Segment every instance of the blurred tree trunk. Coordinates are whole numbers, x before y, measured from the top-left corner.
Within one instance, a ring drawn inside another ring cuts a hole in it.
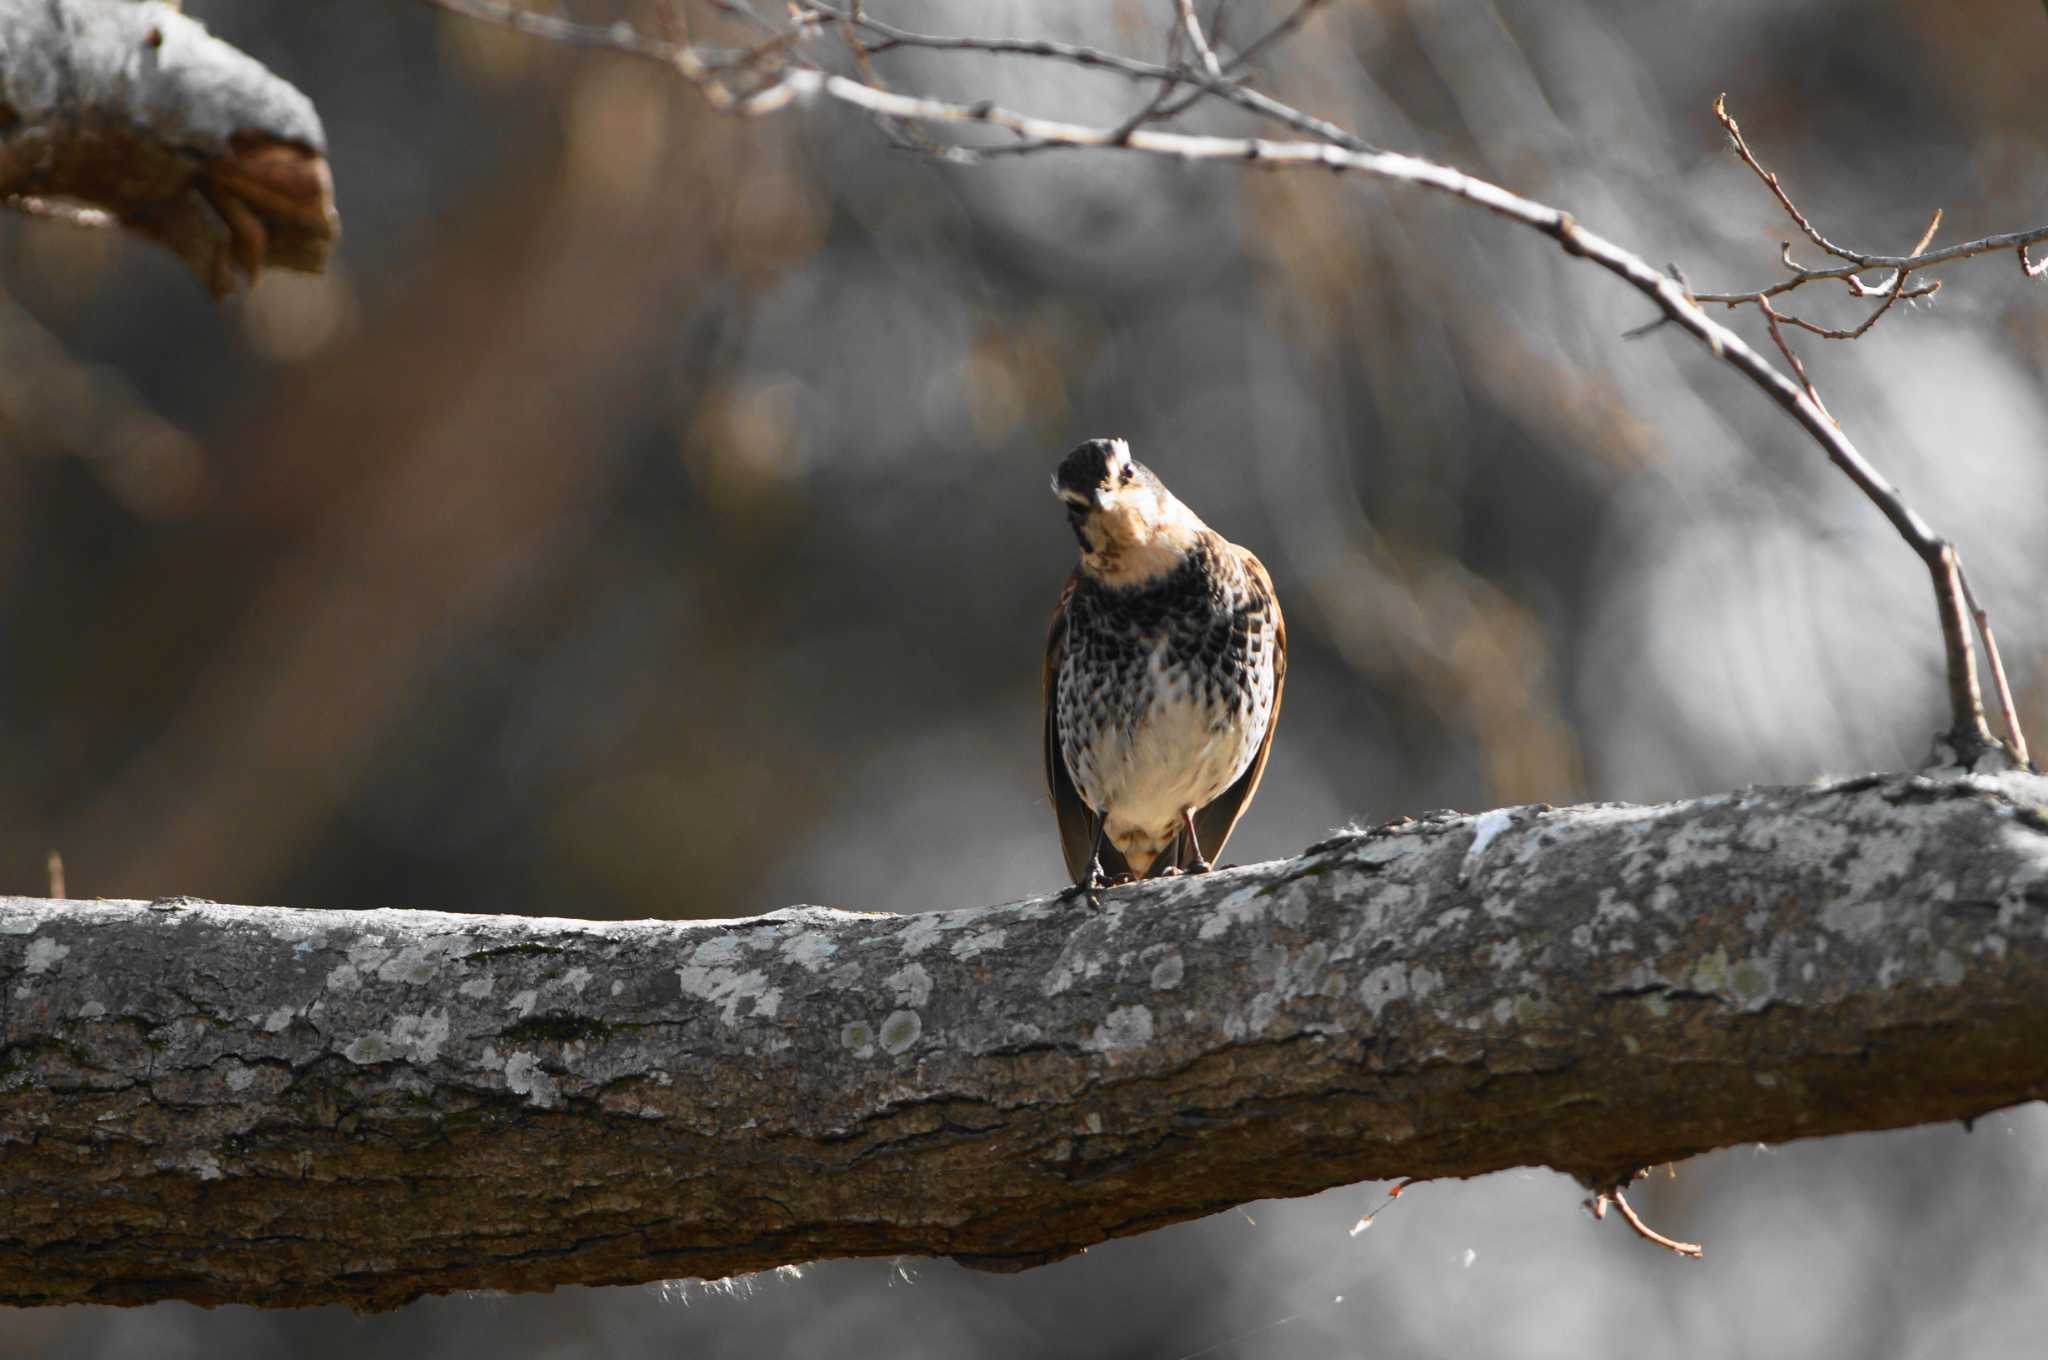
[[[2048,1091],[2048,781],[2007,777],[1884,776],[1651,807],[1524,808],[1411,821],[1333,839],[1292,860],[1110,892],[1102,909],[1052,899],[904,918],[801,907],[749,920],[684,924],[224,907],[183,899],[146,903],[0,899],[1,1302],[344,1304],[388,1308],[429,1292],[722,1275],[829,1256],[918,1253],[1011,1270],[1244,1201],[1377,1178],[1462,1176],[1543,1163],[1605,1190],[1638,1168],[1725,1145],[1969,1118]]]

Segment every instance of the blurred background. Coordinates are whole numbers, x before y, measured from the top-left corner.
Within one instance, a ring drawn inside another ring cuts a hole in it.
[[[906,153],[838,106],[736,122],[651,65],[543,45],[403,2],[188,0],[187,10],[309,93],[325,119],[346,237],[327,276],[270,275],[245,299],[216,307],[167,255],[127,238],[0,216],[0,892],[43,894],[47,852],[62,852],[71,895],[623,917],[732,917],[800,902],[900,912],[1001,902],[1058,888],[1061,860],[1040,785],[1038,685],[1045,622],[1074,549],[1045,477],[1079,438],[1119,433],[1200,513],[1271,566],[1291,621],[1291,681],[1270,770],[1229,858],[1284,856],[1348,820],[1532,801],[1652,800],[1920,762],[1944,716],[1932,601],[1920,565],[1810,443],[1751,387],[1671,330],[1622,339],[1651,315],[1639,296],[1530,233],[1420,192],[1343,179],[1058,152],[961,167]],[[163,1306],[0,1315],[0,1354],[727,1356],[1902,1356],[2028,1353],[2048,1331],[2048,1117],[2038,1105],[1955,1128],[1724,1152],[1642,1185],[1637,1207],[1708,1256],[1682,1263],[1578,1212],[1576,1188],[1546,1171],[1416,1187],[1353,1234],[1384,1188],[1361,1186],[1164,1230],[1018,1277],[980,1277],[940,1262],[839,1262],[748,1282],[429,1301],[381,1318]],[[2017,0],[1684,4],[1635,0],[1363,0],[1332,5],[1260,62],[1268,90],[1390,148],[1437,156],[1553,204],[1710,291],[1770,283],[1788,226],[1713,122],[1717,93],[1822,231],[1868,251],[1905,251],[1942,207],[1941,245],[2041,221],[2048,15]],[[1830,410],[1924,516],[1959,541],[2038,739],[2048,732],[2041,579],[2048,562],[2048,301],[2004,254],[1949,267],[1933,304],[1898,309],[1855,345],[1794,338]],[[872,15],[926,31],[1055,36],[1163,59],[1171,0],[869,0]],[[1147,97],[1120,79],[1027,60],[899,52],[878,59],[897,86],[1114,125]],[[1286,6],[1229,0],[1225,54]],[[1797,310],[1839,326],[1867,306],[1812,288]],[[1195,129],[1250,132],[1241,113],[1196,110]]]

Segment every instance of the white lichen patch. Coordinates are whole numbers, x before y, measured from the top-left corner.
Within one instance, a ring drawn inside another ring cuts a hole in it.
[[[530,1016],[538,1002],[538,989],[527,988],[515,993],[506,1004],[522,1018]]]
[[[781,948],[784,958],[811,973],[817,973],[834,961],[838,951],[837,941],[830,933],[820,930],[803,930],[788,939]]]
[[[1387,1005],[1410,996],[1410,982],[1407,966],[1401,963],[1393,963],[1371,969],[1361,981],[1358,990],[1360,999],[1376,1021]]]
[[[1383,866],[1414,853],[1423,847],[1419,837],[1402,835],[1388,837],[1370,842],[1356,851],[1345,853],[1344,858],[1347,862],[1364,866]]]
[[[1077,982],[1100,976],[1107,962],[1100,941],[1092,937],[1092,932],[1078,931],[1071,937],[1041,989],[1047,997],[1058,995],[1070,989]]]
[[[571,969],[559,979],[559,985],[579,997],[592,978],[591,970],[579,966]]]
[[[342,963],[331,970],[324,981],[326,990],[340,994],[348,994],[359,990],[361,983],[361,976],[357,967],[349,963]]]
[[[437,937],[407,945],[376,965],[375,975],[386,983],[423,985],[432,981],[456,941],[448,937]]]
[[[922,964],[913,961],[885,978],[884,983],[891,991],[900,1006],[913,1009],[922,1007],[928,1002],[932,989],[932,982],[929,974]]]
[[[289,1026],[295,1014],[294,1008],[287,1004],[280,1004],[264,1018],[262,1028],[268,1033],[279,1033]]]
[[[867,1058],[873,1055],[875,1035],[872,1028],[865,1020],[856,1020],[841,1026],[840,1043],[857,1058]]]
[[[1824,927],[1853,941],[1863,941],[1882,932],[1885,918],[1885,904],[1877,899],[1860,898],[1837,898],[1829,902],[1821,911],[1821,921]]]
[[[1254,885],[1236,890],[1221,899],[1204,919],[1197,930],[1199,940],[1208,941],[1219,938],[1235,926],[1252,924],[1264,916],[1268,903],[1263,885]]]
[[[24,972],[33,975],[46,973],[71,952],[69,947],[49,937],[40,937],[30,942],[24,957]]]
[[[905,956],[914,958],[926,949],[937,943],[943,931],[939,913],[925,913],[910,918],[909,923],[896,934],[895,944],[899,952]]]
[[[1147,955],[1158,953],[1150,972],[1150,985],[1156,990],[1171,990],[1179,986],[1185,975],[1185,963],[1178,949],[1170,945],[1152,947],[1143,952]]]
[[[699,944],[693,949],[690,959],[692,965],[708,968],[726,965],[736,962],[741,956],[741,946],[738,938],[730,934],[721,934]]]
[[[254,1084],[257,1074],[256,1070],[238,1062],[231,1062],[224,1073],[225,1083],[230,1091],[238,1093],[246,1091]]]
[[[89,1001],[82,1004],[77,1011],[78,1018],[85,1019],[94,1019],[102,1017],[107,1013],[107,1008],[103,1003],[96,1001]]]
[[[879,1031],[879,1040],[882,1050],[892,1055],[900,1055],[916,1044],[922,1033],[922,1018],[914,1011],[905,1009],[894,1012],[883,1021]]]
[[[950,952],[955,959],[966,960],[987,952],[1001,949],[1005,943],[1007,934],[1005,929],[997,928],[981,930],[960,940],[953,945]]]
[[[462,982],[457,989],[459,995],[471,999],[480,999],[490,995],[495,987],[496,977],[489,975],[481,975]]]
[[[1154,1033],[1154,1018],[1149,1008],[1139,1005],[1112,1009],[1084,1043],[1085,1048],[1101,1052],[1114,1063],[1123,1051],[1150,1042]]]
[[[1641,913],[1632,902],[1618,897],[1612,888],[1602,887],[1596,903],[1593,920],[1596,925],[1632,924],[1641,920]]]
[[[540,1068],[538,1056],[528,1050],[512,1053],[505,1063],[505,1079],[508,1090],[515,1094],[527,1096],[530,1104],[541,1109],[553,1108],[559,1101],[560,1093],[559,1085],[554,1077]]]
[[[394,1017],[388,1029],[362,1035],[342,1048],[343,1057],[358,1065],[370,1065],[383,1062],[402,1060],[418,1064],[431,1063],[438,1058],[450,1035],[450,1020],[447,1010],[443,1010],[422,1014],[402,1014]]]
[[[722,1022],[729,1027],[738,1023],[740,1004],[748,1002],[750,1015],[772,1017],[779,1007],[781,992],[769,985],[766,974],[758,969],[743,972],[728,968],[693,965],[676,970],[682,996],[712,1003],[720,1007]]]
[[[1255,995],[1249,1008],[1247,1023],[1248,1032],[1254,1034],[1264,1033],[1270,1025],[1281,1004],[1281,999],[1274,991],[1268,990]]]
[[[0,935],[23,935],[34,934],[39,928],[42,922],[32,915],[23,914],[8,916],[0,921]]]

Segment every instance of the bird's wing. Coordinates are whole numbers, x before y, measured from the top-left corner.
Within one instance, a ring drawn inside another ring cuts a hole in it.
[[[1064,858],[1072,880],[1077,884],[1086,880],[1093,847],[1093,815],[1073,783],[1060,744],[1058,732],[1058,682],[1066,645],[1068,608],[1080,576],[1078,569],[1065,586],[1049,627],[1043,676],[1044,751],[1048,793],[1057,819]],[[1128,866],[1113,846],[1105,844],[1102,851],[1104,873],[1112,880],[1129,873]]]
[[[1058,680],[1064,657],[1067,632],[1067,611],[1078,580],[1078,571],[1064,586],[1049,629],[1043,675],[1044,752],[1048,793],[1056,815],[1065,861],[1072,881],[1081,882],[1088,870],[1092,837],[1092,817],[1074,785],[1061,750],[1058,732]]]
[[[1254,553],[1232,544],[1271,620],[1270,644],[1274,653],[1273,701],[1265,730],[1252,761],[1242,776],[1211,802],[1195,813],[1194,821],[1201,852],[1213,863],[1219,863],[1224,845],[1255,794],[1267,762],[1280,711],[1286,671],[1287,647],[1285,623],[1270,576]],[[1192,847],[1179,846],[1183,869],[1192,864]]]

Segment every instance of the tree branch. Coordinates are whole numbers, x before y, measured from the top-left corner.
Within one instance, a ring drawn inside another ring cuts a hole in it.
[[[1965,1118],[2048,1093],[2048,779],[1886,776],[1653,807],[1514,808],[1341,835],[1290,861],[1110,891],[1100,912],[1051,899],[903,918],[799,907],[753,920],[668,924],[0,898],[0,1302],[399,1304],[425,1293],[721,1275],[828,1256],[924,1253],[1010,1270],[1247,1200],[1393,1176],[1446,1177],[1545,1163],[1608,1195],[1640,1167],[1723,1146]]]
[[[319,273],[339,232],[320,121],[307,97],[249,57],[207,34],[203,26],[158,0],[0,0],[0,204],[85,225],[122,224],[173,251],[217,297],[232,291],[236,271],[251,282],[266,265]]]

